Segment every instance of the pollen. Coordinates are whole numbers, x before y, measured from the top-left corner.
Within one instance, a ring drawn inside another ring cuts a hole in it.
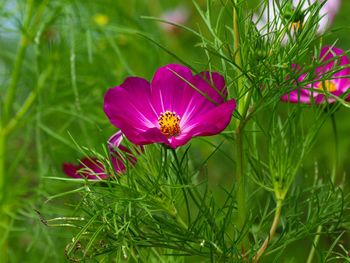
[[[325,80],[325,81],[318,83],[316,87],[317,89],[329,92],[335,92],[337,89],[337,87],[335,83],[330,80]]]
[[[160,113],[160,115],[158,119],[158,123],[160,127],[160,131],[168,138],[176,136],[180,134],[180,126],[179,124],[180,120],[180,116],[175,113],[177,112],[172,112],[167,110],[167,111]]]

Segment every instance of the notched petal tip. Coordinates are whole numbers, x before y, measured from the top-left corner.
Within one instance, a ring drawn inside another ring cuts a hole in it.
[[[123,139],[123,133],[120,131],[117,132],[110,137],[108,141],[108,146],[109,150],[111,150],[115,148],[118,148],[120,145]]]

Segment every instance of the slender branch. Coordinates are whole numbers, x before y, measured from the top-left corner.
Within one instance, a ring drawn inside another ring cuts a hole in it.
[[[2,261],[7,262],[8,258],[7,257],[8,245],[7,236],[9,232],[9,217],[5,214],[4,207],[6,206],[5,201],[6,184],[5,182],[8,175],[5,174],[6,158],[7,154],[7,139],[8,137],[4,130],[8,123],[7,123],[13,107],[21,70],[23,61],[25,57],[26,49],[29,43],[28,32],[33,10],[34,0],[27,0],[25,14],[22,29],[13,67],[10,80],[6,92],[1,111],[0,118],[0,215],[1,225],[4,225],[3,229],[0,228],[0,254],[3,255]],[[8,226],[7,230],[5,226]]]
[[[331,117],[332,130],[334,138],[334,152],[333,157],[334,155],[332,172],[331,179],[332,183],[335,184],[337,175],[339,161],[338,160],[338,138],[336,122],[335,115],[333,112],[330,117]],[[316,248],[318,245],[321,234],[323,229],[323,225],[319,225],[317,228],[316,232],[311,249],[308,256],[307,263],[312,263],[315,254]]]
[[[268,244],[274,235],[276,230],[277,229],[280,218],[283,202],[282,198],[281,200],[277,200],[274,218],[269,232],[269,236],[267,237],[262,245],[258,251],[256,255],[253,259],[253,262],[258,262],[259,259],[262,255],[267,247]]]
[[[5,127],[1,130],[0,131],[1,132],[5,135],[9,135],[11,131],[15,129],[18,124],[29,110],[36,99],[38,94],[43,87],[46,82],[47,78],[48,78],[52,71],[52,67],[50,66],[49,66],[46,71],[42,73],[39,77],[36,88],[34,88],[28,96],[23,104],[17,112],[14,117],[10,119]]]
[[[177,167],[176,175],[177,175],[179,181],[183,186],[184,184],[184,182],[181,173],[181,165],[177,156],[175,149],[172,149],[172,153],[176,163]],[[181,188],[183,193],[186,205],[186,206],[188,221],[189,226],[191,223],[191,211],[189,205],[189,203],[186,191],[183,187]]]
[[[0,201],[2,201],[4,191],[5,169],[5,163],[6,143],[7,137],[4,131],[5,127],[7,124],[8,118],[13,105],[14,100],[18,82],[19,81],[20,71],[25,54],[26,48],[28,44],[28,39],[27,35],[25,31],[28,29],[33,9],[33,0],[28,0],[27,3],[25,16],[23,24],[23,28],[17,50],[13,68],[10,81],[7,90],[6,96],[4,101],[0,123]]]
[[[337,128],[335,116],[335,113],[332,113],[331,116],[332,130],[334,138],[334,149],[333,158],[334,156],[333,163],[332,174],[331,179],[333,184],[335,184],[336,183],[338,167],[339,165],[339,146]]]
[[[21,66],[25,55],[26,49],[29,43],[28,34],[24,31],[28,30],[29,25],[33,8],[33,0],[28,0],[27,3],[26,12],[24,20],[23,27],[19,44],[17,51],[13,69],[12,68],[12,73],[10,82],[7,90],[6,97],[4,101],[3,110],[3,126],[7,121],[8,117],[12,108],[15,96],[20,74]]]
[[[208,218],[207,213],[207,208],[204,203],[201,202],[196,199],[200,197],[200,195],[197,188],[195,187],[192,189],[195,191],[193,194],[191,186],[186,188],[182,188],[184,193],[185,198],[186,196],[186,190],[194,203],[202,214],[206,217],[205,218],[212,229],[212,230],[215,234],[218,231],[217,226],[215,222],[215,219],[209,216]],[[188,183],[183,180],[181,173],[178,172],[181,171],[181,164],[176,153],[175,149],[172,149],[172,151],[177,167],[178,165],[177,171],[177,175],[180,182],[180,183],[185,184],[185,183],[187,184]],[[216,245],[214,245],[214,246],[216,250],[219,254],[223,254],[223,251]],[[190,215],[191,211],[188,205],[187,210],[188,208],[187,213],[188,212],[190,217]],[[189,228],[190,226],[190,220],[189,222]]]
[[[2,125],[0,122],[0,215],[1,213],[1,208],[3,199],[4,189],[5,172],[5,168],[6,144],[6,137],[5,133],[2,132]]]
[[[23,29],[18,46],[10,80],[9,84],[7,88],[7,92],[5,97],[1,115],[0,118],[0,201],[1,203],[4,196],[5,174],[6,140],[8,139],[4,130],[8,120],[10,112],[12,109],[13,104],[18,83],[20,74],[20,71],[25,54],[26,48],[28,44],[28,38],[25,30],[27,30],[29,26],[31,16],[33,9],[33,0],[28,0],[27,3],[25,16],[23,24]],[[0,208],[0,215],[1,213],[1,205]]]
[[[245,177],[243,172],[244,162],[244,151],[242,131],[240,126],[239,126],[236,133],[236,146],[237,160],[236,171],[237,193],[237,208],[238,226],[241,230],[242,229],[245,223],[246,215],[246,186],[245,188],[246,182]],[[243,246],[243,244],[240,245]]]
[[[237,80],[237,85],[239,92],[239,97],[238,110],[242,117],[242,118],[239,122],[236,132],[236,144],[237,164],[236,168],[237,196],[236,195],[237,203],[238,226],[241,230],[243,228],[246,221],[246,179],[244,173],[244,128],[247,121],[247,116],[250,102],[252,95],[252,88],[247,95],[242,95],[244,87],[243,79],[242,66],[242,61],[240,43],[239,27],[238,25],[237,2],[236,0],[233,10],[233,21],[234,43],[234,59],[236,64],[240,70],[240,75]],[[244,250],[245,240],[247,244],[249,240],[242,239],[240,245]]]
[[[234,61],[239,71],[239,75],[237,79],[237,85],[239,93],[239,99],[240,97],[238,108],[241,115],[243,111],[245,106],[245,96],[242,96],[243,89],[244,87],[243,80],[242,63],[242,59],[240,43],[240,35],[238,22],[237,3],[239,1],[235,1],[233,8],[233,32],[234,40],[233,45],[234,45],[233,49],[234,53]]]

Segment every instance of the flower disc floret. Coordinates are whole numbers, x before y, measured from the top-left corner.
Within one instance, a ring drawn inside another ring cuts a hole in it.
[[[331,80],[324,80],[326,81],[319,82],[316,86],[316,88],[322,91],[329,92],[335,92],[337,89],[337,85]]]
[[[158,119],[159,127],[160,125],[160,131],[168,138],[172,138],[170,137],[176,136],[180,134],[180,126],[179,124],[180,120],[180,116],[177,115],[176,112],[166,111],[161,113]]]

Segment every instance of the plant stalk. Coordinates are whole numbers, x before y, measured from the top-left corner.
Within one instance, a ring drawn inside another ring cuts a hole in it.
[[[246,97],[242,94],[244,86],[243,82],[242,63],[242,59],[240,43],[240,35],[238,21],[237,5],[237,1],[235,1],[233,8],[233,29],[234,43],[233,41],[234,47],[233,46],[234,56],[234,61],[237,67],[239,72],[239,76],[237,78],[237,85],[239,93],[239,99],[238,110],[241,115],[243,111],[246,103],[245,104]]]
[[[5,125],[11,112],[16,92],[20,74],[21,67],[25,56],[27,46],[28,46],[29,42],[28,33],[24,31],[28,29],[33,9],[33,0],[28,0],[27,2],[25,18],[24,19],[23,27],[18,47],[14,64],[12,71],[11,79],[9,84],[4,102],[3,109],[3,125]]]
[[[336,121],[334,112],[333,114],[332,112],[331,117],[332,128],[332,132],[334,137],[334,150],[333,157],[334,157],[333,161],[332,174],[331,179],[333,184],[335,184],[337,179],[337,173],[339,166],[339,143],[337,129]]]
[[[9,230],[5,228],[8,226],[9,219],[4,210],[6,206],[5,201],[6,184],[5,179],[10,175],[5,175],[6,157],[7,149],[7,139],[8,137],[5,131],[13,106],[17,88],[20,77],[20,73],[28,44],[29,44],[28,30],[33,9],[34,0],[27,0],[24,20],[22,29],[14,63],[9,84],[8,83],[6,94],[3,103],[0,116],[0,216],[1,224],[5,227],[0,229],[0,253],[3,257],[3,262],[7,262],[8,248],[7,236]]]
[[[5,167],[6,145],[6,141],[7,139],[5,133],[3,132],[1,119],[0,121],[0,218],[1,222],[0,229],[0,254],[5,256],[4,257],[3,259],[6,263],[7,257],[7,242],[6,238],[7,234],[6,226],[8,221],[8,218],[4,211],[5,207]]]
[[[262,245],[258,251],[256,255],[253,259],[253,262],[258,262],[258,261],[264,252],[270,240],[271,240],[275,233],[278,226],[278,225],[280,218],[283,203],[283,199],[278,199],[280,200],[277,200],[274,218],[269,232],[269,236],[267,237]]]
[[[244,164],[244,155],[243,136],[242,131],[240,125],[237,130],[236,136],[236,140],[237,162],[236,171],[237,193],[237,198],[236,196],[237,202],[238,225],[239,229],[243,229],[245,223],[246,217],[246,180],[243,172]],[[241,246],[243,246],[243,243],[241,243]]]
[[[4,191],[5,172],[5,161],[6,143],[6,136],[2,129],[2,125],[0,125],[0,207],[2,206]],[[0,212],[1,214],[1,209]]]
[[[236,130],[236,150],[237,158],[236,175],[237,189],[236,193],[237,207],[237,220],[238,228],[242,230],[246,222],[246,179],[244,173],[244,134],[243,130],[246,123],[246,117],[248,110],[250,102],[251,96],[251,91],[250,94],[245,94],[244,86],[244,82],[242,68],[242,54],[240,41],[239,18],[238,12],[237,8],[238,0],[235,0],[233,6],[233,34],[234,40],[233,44],[234,56],[234,61],[237,68],[238,75],[237,80],[238,98],[239,96],[238,107],[238,111],[241,116],[242,117],[238,123],[238,126]],[[243,238],[239,245],[244,252],[245,247],[249,245],[249,242],[247,238]]]
[[[338,167],[339,163],[338,150],[338,138],[336,122],[335,115],[333,112],[330,117],[331,117],[332,130],[334,138],[334,152],[333,157],[334,155],[331,180],[334,185],[336,183]],[[315,254],[316,248],[318,245],[323,228],[324,227],[320,224],[317,228],[316,232],[311,249],[308,256],[307,263],[312,263]]]
[[[173,149],[171,150],[177,166],[177,169],[176,174],[178,178],[179,183],[183,185],[187,184],[187,182],[184,182],[184,181],[181,174],[181,165],[177,156],[176,151],[177,150]],[[190,208],[188,199],[186,191],[183,187],[182,190],[186,206],[187,216],[189,226],[191,223],[191,210]],[[185,225],[183,224],[181,223],[181,225]],[[177,220],[179,219],[177,218],[176,218]]]
[[[28,29],[33,8],[33,4],[34,0],[28,0],[27,3],[25,16],[23,26],[23,30],[21,34],[20,41],[18,47],[14,64],[12,71],[11,78],[7,90],[6,96],[4,100],[0,122],[0,202],[3,202],[5,179],[5,171],[6,143],[7,135],[5,131],[10,114],[11,110],[12,110],[18,83],[20,75],[20,72],[25,55],[26,49],[29,42],[27,34],[23,31]],[[2,212],[0,208],[0,215]]]

